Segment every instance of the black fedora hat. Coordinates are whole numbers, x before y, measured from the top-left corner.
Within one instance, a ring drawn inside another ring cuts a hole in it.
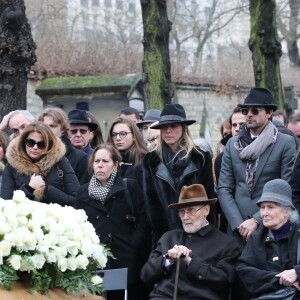
[[[249,94],[245,99],[243,104],[238,104],[238,107],[242,107],[241,108],[245,107],[254,106],[252,107],[259,106],[272,109],[273,111],[277,110],[278,107],[274,102],[273,96],[269,90],[265,88],[252,88]]]
[[[74,109],[68,113],[68,119],[70,124],[78,124],[87,125],[91,131],[97,130],[98,126],[96,123],[90,122],[88,118],[88,114],[84,110]]]
[[[163,126],[168,124],[177,123],[183,123],[187,125],[190,125],[196,122],[195,120],[187,120],[186,118],[186,114],[184,108],[179,104],[166,104],[166,105],[162,111],[159,121],[156,125],[152,125],[151,128],[156,129],[158,129]]]
[[[151,123],[155,123],[153,122],[159,121],[161,113],[161,111],[156,109],[149,109],[151,110],[147,110],[142,121],[136,123],[137,126],[139,127],[143,125],[144,124]]]

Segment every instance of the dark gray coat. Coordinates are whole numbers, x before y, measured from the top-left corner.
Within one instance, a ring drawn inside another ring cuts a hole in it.
[[[283,263],[283,255],[281,256],[278,244],[269,230],[262,225],[258,229],[250,238],[239,260],[237,271],[247,290],[252,296],[256,297],[262,294],[275,291],[281,287],[279,284],[279,279],[275,275],[285,270],[295,268],[298,277],[298,281],[300,281],[300,265],[297,261],[297,248],[299,236],[299,224],[295,224],[291,227],[288,238],[289,239],[283,240],[286,258],[284,260],[288,261],[288,263]]]
[[[193,234],[188,234],[182,229],[178,229],[165,233],[159,241],[156,249],[152,251],[148,261],[144,266],[141,273],[141,277],[143,281],[150,285],[155,285],[150,295],[150,299],[173,299],[175,276],[175,263],[167,270],[162,267],[163,255],[175,245],[184,245],[192,250],[192,260],[188,267],[183,261],[180,266],[178,289],[178,300],[198,299],[223,300],[228,300],[228,290],[234,279],[236,266],[239,254],[240,254],[238,246],[234,238],[219,231],[212,225],[209,225],[202,228],[197,232]]]
[[[247,161],[242,161],[234,145],[238,138],[237,136],[232,137],[228,142],[225,148],[222,161],[222,165],[218,185],[218,198],[223,211],[232,231],[233,231],[243,222],[249,218],[255,217],[260,223],[260,217],[258,208],[256,204],[260,197],[265,183],[273,179],[280,178],[289,181],[291,176],[296,153],[296,145],[294,139],[289,135],[278,133],[276,142],[268,147],[260,157],[257,168],[252,192],[248,192],[246,180],[246,169]]]

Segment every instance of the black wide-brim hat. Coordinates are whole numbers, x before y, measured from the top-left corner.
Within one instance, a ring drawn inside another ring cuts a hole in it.
[[[272,109],[273,111],[277,110],[278,106],[274,103],[274,100],[272,94],[268,89],[264,88],[252,88],[249,94],[245,99],[243,104],[238,104],[238,107],[242,108],[251,106],[252,107],[263,107]]]
[[[98,128],[98,124],[94,123],[89,121],[87,112],[83,110],[75,109],[68,113],[68,120],[70,124],[79,125],[87,125],[92,132]]]
[[[187,120],[186,118],[186,114],[184,108],[179,104],[166,104],[166,105],[162,111],[160,117],[159,121],[156,125],[152,125],[151,128],[154,129],[159,129],[163,126],[168,124],[177,123],[182,123],[187,125],[188,126],[196,122],[195,120]]]

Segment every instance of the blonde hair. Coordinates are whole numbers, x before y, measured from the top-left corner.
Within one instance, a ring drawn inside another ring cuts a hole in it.
[[[179,149],[176,154],[175,154],[173,159],[175,159],[177,155],[183,151],[185,152],[185,154],[182,158],[182,159],[186,159],[190,154],[193,149],[203,157],[203,161],[205,159],[203,154],[199,148],[195,146],[191,137],[190,134],[188,127],[186,124],[178,123],[174,123],[179,125],[182,126],[182,135],[179,144]],[[162,137],[162,135],[160,135],[160,143],[159,143],[157,151],[160,158],[162,162],[164,162],[163,155],[163,146],[165,142]]]
[[[50,108],[45,108],[40,116],[39,115],[38,121],[44,122],[44,117],[47,116],[52,117],[53,121],[60,125],[62,130],[63,135],[67,134],[67,132],[69,128],[69,124],[67,114],[61,109],[57,107],[48,107]]]

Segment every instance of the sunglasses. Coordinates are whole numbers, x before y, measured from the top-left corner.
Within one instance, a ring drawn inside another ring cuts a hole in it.
[[[243,115],[248,115],[249,111],[251,111],[253,115],[258,115],[260,111],[264,110],[261,108],[260,109],[258,108],[253,107],[255,108],[242,108],[241,111]]]
[[[73,135],[75,135],[78,131],[83,135],[87,133],[88,131],[88,129],[84,129],[80,128],[81,129],[69,129],[69,132]]]
[[[41,150],[45,149],[46,146],[44,141],[42,141],[36,142],[35,140],[28,138],[25,141],[26,146],[27,146],[31,148],[33,148],[36,144],[37,146],[37,148]]]

